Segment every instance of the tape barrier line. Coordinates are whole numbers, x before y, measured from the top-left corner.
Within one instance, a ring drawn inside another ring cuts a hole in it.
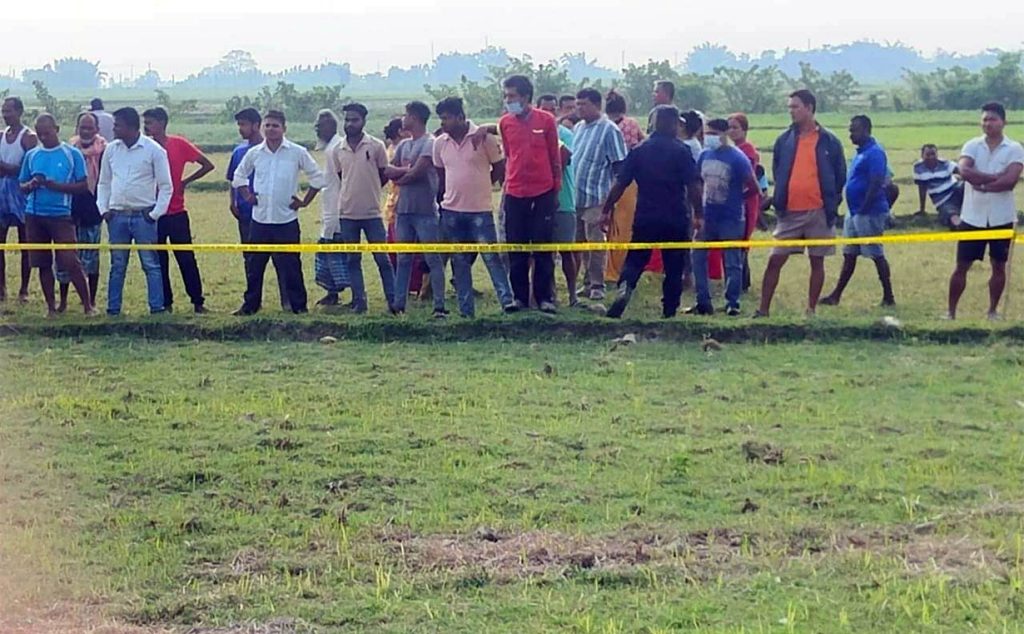
[[[145,251],[245,252],[332,253],[451,253],[560,252],[617,251],[656,249],[679,249],[688,250],[742,248],[750,249],[883,244],[941,243],[1007,239],[1024,242],[1024,234],[1018,235],[1011,229],[962,232],[940,232],[878,236],[874,237],[785,240],[747,240],[708,242],[599,243],[562,243],[528,244],[499,243],[491,244],[464,244],[374,243],[345,244],[335,243],[269,244],[84,244],[0,243],[0,252],[25,250],[30,251],[71,249],[109,251],[118,250]]]

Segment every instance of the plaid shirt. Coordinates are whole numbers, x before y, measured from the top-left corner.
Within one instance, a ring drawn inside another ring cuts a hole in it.
[[[625,160],[627,153],[622,132],[609,118],[603,116],[592,123],[581,121],[574,127],[574,142],[572,160],[575,179],[577,208],[588,208],[600,205],[605,201],[611,189],[613,177],[612,165]]]

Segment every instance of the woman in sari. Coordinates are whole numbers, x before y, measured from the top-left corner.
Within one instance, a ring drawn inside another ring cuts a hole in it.
[[[626,116],[628,106],[623,96],[612,89],[606,97],[606,114],[619,128],[623,135],[627,151],[631,151],[644,140],[645,135],[640,125],[635,119]],[[614,243],[628,243],[631,239],[637,196],[637,188],[635,183],[628,188],[616,205],[608,235],[608,241]],[[611,250],[608,254],[605,272],[605,281],[618,282],[627,252],[619,250]],[[651,264],[656,263],[653,254]],[[660,270],[660,256],[658,260],[658,270]],[[647,270],[654,270],[650,264]]]

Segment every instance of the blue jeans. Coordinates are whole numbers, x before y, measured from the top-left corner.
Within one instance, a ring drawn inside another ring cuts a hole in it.
[[[396,214],[395,233],[397,243],[426,243],[431,244],[439,242],[439,216],[435,214]],[[444,264],[440,253],[425,253],[423,258],[429,268],[434,310],[444,310],[445,306],[444,288],[445,284]],[[409,291],[414,253],[398,253],[397,258],[396,287],[393,308],[404,311]]]
[[[727,307],[738,309],[742,286],[743,251],[739,249],[723,249],[725,280],[725,295]],[[706,219],[697,238],[698,241],[720,241],[743,240],[745,233],[745,220],[741,218],[736,220]],[[693,251],[693,271],[698,307],[711,307],[711,299],[709,287],[707,262],[708,254],[707,250],[702,249]]]
[[[442,216],[445,232],[450,242],[465,244],[497,244],[497,234],[492,212],[463,212],[443,211]],[[472,274],[473,253],[458,253],[453,255],[454,279],[460,312],[463,316],[472,317],[475,313]],[[489,272],[498,300],[502,307],[510,305],[514,301],[505,264],[498,253],[482,253],[481,256]]]
[[[157,244],[157,223],[147,218],[149,212],[115,212],[108,222],[109,244]],[[158,254],[156,251],[139,251],[138,255],[146,278],[148,304],[151,313],[164,312],[164,301],[162,277]],[[112,250],[109,277],[107,314],[118,315],[121,311],[125,278],[130,252],[126,250]]]
[[[379,218],[356,220],[342,218],[340,226],[340,237],[342,242],[356,244],[360,242],[361,236],[364,234],[368,243],[385,243],[387,236],[383,221]],[[347,262],[353,295],[353,303],[357,306],[366,306],[367,300],[364,279],[361,265],[362,253],[348,253]],[[385,253],[372,253],[380,275],[383,289],[389,308],[394,302],[394,272],[389,259]]]

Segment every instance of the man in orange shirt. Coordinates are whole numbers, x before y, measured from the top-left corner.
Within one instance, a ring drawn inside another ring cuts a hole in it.
[[[776,140],[773,152],[773,172],[776,184],[773,203],[778,215],[774,237],[781,240],[796,239],[825,239],[834,237],[834,227],[846,179],[846,163],[841,142],[834,134],[816,122],[816,99],[809,90],[798,90],[790,95],[788,107],[793,125]],[[760,307],[753,317],[767,317],[782,268],[791,254],[804,252],[803,247],[777,247],[772,250],[763,280]],[[814,315],[824,282],[824,257],[836,253],[833,246],[807,248],[811,269],[806,312],[809,317]]]

